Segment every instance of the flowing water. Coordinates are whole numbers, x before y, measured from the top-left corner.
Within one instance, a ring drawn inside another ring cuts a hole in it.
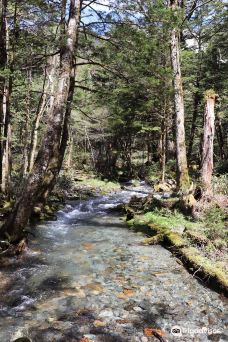
[[[152,328],[160,329],[164,341],[227,341],[228,337],[226,330],[228,318],[225,312],[225,300],[218,294],[206,288],[187,272],[177,259],[167,250],[160,246],[142,246],[143,236],[126,228],[121,218],[109,210],[120,203],[127,202],[134,193],[133,191],[122,191],[122,192],[85,201],[68,203],[64,210],[59,212],[56,221],[39,224],[35,230],[35,236],[31,238],[28,250],[22,255],[10,261],[1,268],[0,277],[1,284],[0,293],[0,342],[10,342],[22,337],[26,337],[35,342],[105,341],[134,342],[159,341],[155,336],[149,337]],[[179,326],[182,330],[182,336],[176,329],[176,335],[170,332],[173,326]],[[145,189],[141,187],[135,190],[137,195],[145,196]]]

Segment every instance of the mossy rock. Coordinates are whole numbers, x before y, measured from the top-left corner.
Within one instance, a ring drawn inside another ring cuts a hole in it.
[[[151,223],[147,225],[151,228],[151,230],[154,232],[158,234],[167,234],[168,230],[166,227],[163,227],[155,223]]]
[[[33,209],[33,214],[36,216],[40,216],[42,211],[41,212],[41,208],[37,206],[36,205]]]
[[[183,196],[182,197],[176,204],[175,208],[179,209],[181,212],[187,215],[192,215],[194,208],[196,204],[196,200],[192,194],[188,194]]]
[[[158,234],[152,237],[146,238],[143,242],[143,244],[148,245],[153,245],[161,243],[164,239],[164,235],[162,234]]]
[[[48,206],[50,205],[45,205],[44,208],[45,215],[46,214],[51,216],[54,215],[55,211],[54,207]]]
[[[144,202],[145,204],[145,199],[139,198],[141,197],[133,196],[132,196],[129,203],[128,202],[128,207],[130,207],[134,209],[135,211],[142,210],[143,208]]]
[[[130,205],[125,205],[124,208],[124,210],[126,214],[126,221],[129,221],[134,218],[135,214],[135,213],[134,209],[129,206]]]
[[[165,238],[168,242],[168,243],[177,248],[181,248],[187,246],[188,244],[187,242],[179,233],[175,232],[171,232],[167,234],[166,234]]]
[[[186,247],[181,250],[182,254],[186,260],[188,262],[197,270],[202,273],[210,280],[216,281],[220,288],[224,290],[227,294],[228,292],[228,278],[225,269],[224,269],[216,263],[201,255],[199,253],[197,249],[193,247]]]
[[[180,199],[178,198],[180,197],[159,198],[158,198],[154,196],[150,197],[152,196],[143,199],[142,204],[143,210],[147,212],[148,211],[152,211],[156,209],[167,209],[171,210],[175,209],[176,206]]]
[[[125,217],[127,225],[130,227],[133,227],[135,222],[135,220],[133,218],[128,220],[127,219],[126,217]]]
[[[159,184],[155,184],[154,187],[154,191],[157,192],[170,192],[172,188],[172,186],[170,184],[166,183],[157,183]]]
[[[136,187],[140,186],[140,181],[136,179],[134,179],[131,181],[131,185],[134,187]]]

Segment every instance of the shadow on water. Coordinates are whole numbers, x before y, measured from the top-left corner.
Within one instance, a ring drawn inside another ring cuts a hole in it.
[[[39,285],[37,289],[40,291],[49,291],[47,290],[55,291],[62,290],[69,282],[69,278],[67,277],[60,277],[56,275],[54,275],[44,279]]]
[[[108,327],[94,327],[93,323],[96,318],[94,314],[91,310],[87,309],[81,309],[83,310],[69,311],[59,316],[55,322],[54,322],[52,327],[44,328],[31,329],[29,332],[29,336],[31,337],[33,342],[49,341],[62,342],[72,342],[81,341],[84,335],[92,335],[99,339],[100,342],[125,342],[129,341],[122,336],[116,333],[108,331]],[[67,298],[68,306],[70,308],[75,305],[71,303],[71,298]],[[85,329],[82,333],[82,326]]]

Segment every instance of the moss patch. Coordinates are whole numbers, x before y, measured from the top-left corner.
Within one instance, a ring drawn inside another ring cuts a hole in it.
[[[214,251],[216,250],[214,244],[210,241],[204,233],[198,231],[200,227],[202,231],[204,227],[201,223],[188,220],[181,214],[177,213],[164,213],[157,211],[149,212],[143,215],[137,215],[132,219],[128,223],[130,227],[144,232],[150,237],[144,240],[144,244],[151,245],[158,243],[162,243],[168,247],[172,247],[171,250],[176,256],[180,256],[187,266],[190,266],[193,271],[204,280],[206,279],[208,283],[227,294],[228,292],[228,280],[225,268],[222,262],[216,262],[201,254],[206,252],[209,247]],[[205,246],[205,250],[195,248],[200,245],[201,246]],[[150,231],[148,233],[148,227]]]
[[[120,190],[120,184],[114,182],[101,180],[96,178],[93,178],[89,179],[85,179],[75,183],[80,186],[85,186],[95,191],[101,192],[101,193],[105,194],[115,191]]]
[[[198,271],[208,278],[209,281],[213,280],[214,281],[223,289],[228,293],[228,278],[224,269],[217,263],[212,262],[212,261],[205,257],[201,255],[197,249],[193,247],[186,247],[181,250],[181,252],[183,256],[186,260],[188,262]]]

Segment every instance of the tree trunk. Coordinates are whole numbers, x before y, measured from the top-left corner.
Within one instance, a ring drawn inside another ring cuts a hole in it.
[[[161,183],[164,183],[165,179],[166,165],[166,140],[167,134],[166,119],[164,118],[163,120],[161,129],[162,129],[160,140],[160,146],[161,152],[160,156],[161,172]]]
[[[29,124],[31,108],[31,95],[32,75],[32,70],[30,69],[27,74],[27,82],[28,82],[26,99],[25,100],[26,104],[25,117],[25,122],[23,126],[22,142],[24,147],[23,148],[23,163],[22,167],[23,171],[23,177],[25,177],[26,176],[28,171],[29,155]]]
[[[57,85],[56,94],[52,108],[48,111],[48,117],[47,130],[44,136],[43,140],[33,167],[33,171],[28,177],[24,184],[21,197],[16,202],[11,215],[1,230],[1,235],[5,234],[12,243],[16,243],[24,237],[24,229],[30,217],[33,207],[43,193],[49,189],[59,170],[60,154],[64,154],[66,143],[63,143],[63,134],[62,128],[67,109],[71,103],[68,102],[72,79],[72,70],[74,66],[74,56],[76,52],[80,20],[81,4],[82,0],[71,0],[70,4],[68,25],[64,37],[60,36],[60,43],[61,47],[60,54],[60,65],[59,72],[57,76]],[[62,25],[65,25],[65,20],[62,20]],[[64,144],[63,150],[60,150]]]
[[[200,96],[198,92],[199,90],[199,83],[197,79],[197,89],[194,95],[194,105],[193,112],[191,129],[190,133],[188,149],[188,160],[190,161],[192,154],[194,142],[196,127],[196,122],[197,120],[200,100]]]
[[[71,104],[73,100],[74,91],[75,85],[75,74],[76,70],[74,66],[71,73],[70,83],[67,101],[65,115],[62,129],[60,145],[58,152],[50,160],[49,164],[53,166],[52,172],[43,184],[37,197],[37,202],[40,207],[46,202],[46,200],[53,189],[55,185],[57,177],[61,169],[64,157],[65,150],[66,150],[69,137],[69,124],[71,112]]]
[[[11,166],[12,162],[11,157],[11,142],[12,138],[11,129],[11,125],[10,120],[11,122],[10,104],[12,89],[12,77],[10,76],[6,86],[4,90],[3,111],[4,120],[3,122],[4,128],[3,132],[2,155],[2,165],[1,184],[1,188],[2,192],[8,195],[9,195],[10,184],[11,172]]]
[[[202,149],[201,175],[202,184],[204,189],[205,193],[211,195],[212,193],[212,183],[213,161],[213,145],[215,126],[214,128],[215,115],[214,110],[216,98],[216,94],[212,91],[206,91],[206,102],[204,116],[204,129]]]
[[[5,133],[5,123],[6,95],[5,90],[6,92],[6,80],[4,76],[4,72],[7,65],[7,24],[6,20],[7,4],[7,0],[1,0],[1,9],[0,32],[0,126],[0,139],[1,137],[0,146],[0,175],[1,191],[5,193],[5,178],[3,178],[3,174],[5,174],[4,165],[4,159],[5,155],[3,151],[4,151],[6,145],[4,141]]]
[[[44,77],[43,88],[36,114],[34,122],[33,127],[31,138],[31,142],[29,156],[29,164],[28,171],[31,172],[33,167],[36,155],[37,146],[38,142],[38,133],[40,125],[40,123],[46,108],[48,104],[48,110],[52,110],[53,103],[54,97],[53,95],[54,91],[54,80],[56,69],[57,60],[57,56],[56,55],[52,57],[51,57],[49,62],[46,68],[45,69],[45,73]],[[48,97],[49,99],[49,106],[48,103]]]
[[[177,186],[180,191],[186,191],[189,187],[189,179],[187,162],[186,151],[185,135],[184,118],[184,104],[183,91],[181,71],[180,62],[180,55],[179,32],[179,28],[173,27],[171,34],[171,59],[173,74],[174,94],[175,114],[176,136],[176,145],[177,167]],[[170,3],[171,9],[176,12],[179,7],[179,2],[176,0],[171,0]]]
[[[67,170],[71,168],[72,164],[72,158],[73,148],[74,142],[73,138],[72,129],[69,129],[69,140],[68,153],[66,163],[66,168]]]
[[[3,35],[0,40],[1,44],[0,48],[6,49],[2,53],[1,57],[3,57],[2,66],[4,68],[8,68],[10,72],[9,76],[4,78],[3,96],[1,96],[0,104],[1,106],[0,112],[1,122],[1,162],[0,160],[1,168],[1,191],[9,197],[10,195],[11,171],[12,167],[11,146],[12,141],[11,122],[11,109],[10,111],[11,98],[13,87],[13,77],[15,57],[16,39],[16,34],[18,33],[17,12],[17,0],[14,5],[13,26],[13,34],[11,40],[11,56],[6,52],[10,50],[9,24],[8,26],[6,16],[8,1],[4,0],[2,2],[1,34]]]
[[[224,139],[222,125],[221,120],[219,117],[216,122],[216,126],[217,138],[220,152],[220,156],[222,160],[225,160],[227,158],[225,150],[225,144]]]
[[[199,43],[198,49],[197,56],[198,54],[197,70],[196,83],[195,85],[196,89],[194,95],[194,99],[192,121],[189,139],[188,150],[187,156],[188,160],[188,162],[190,162],[192,155],[194,143],[196,129],[196,125],[198,116],[199,108],[201,98],[200,93],[200,85],[202,77],[202,59],[203,57],[202,52],[202,48],[201,37],[199,34],[199,38],[198,45]]]

